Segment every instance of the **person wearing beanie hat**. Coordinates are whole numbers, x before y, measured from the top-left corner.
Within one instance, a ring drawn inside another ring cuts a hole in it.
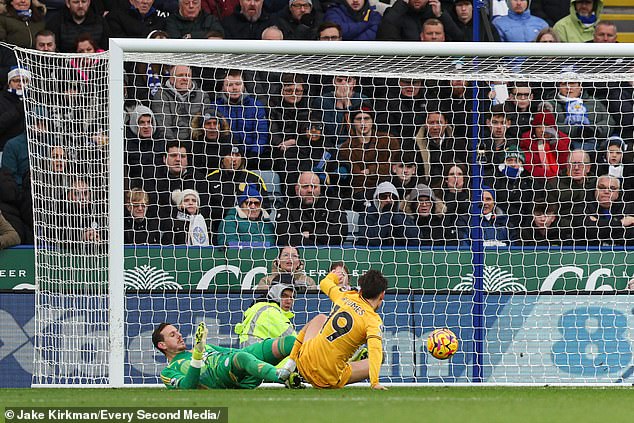
[[[416,246],[420,244],[418,230],[414,221],[400,210],[398,191],[392,183],[386,181],[379,184],[376,189],[372,201],[365,211],[361,213],[359,219],[358,231],[355,241],[355,246]]]
[[[262,204],[263,198],[256,185],[247,184],[242,192],[237,199],[237,205],[228,211],[226,217],[220,222],[217,239],[218,245],[225,246],[270,246],[275,244],[275,229],[268,212],[262,208]]]
[[[515,159],[518,163],[523,165],[525,162],[525,154],[520,150],[518,146],[513,145],[509,147],[504,151],[505,158],[505,162],[506,160],[508,165],[508,159]]]
[[[454,0],[452,9],[450,14],[463,36],[462,41],[473,41],[473,19],[474,13],[473,0]],[[500,38],[497,30],[491,23],[487,13],[482,15],[482,9],[478,10],[476,9],[475,11],[480,21],[480,41],[499,42]]]
[[[242,348],[267,339],[276,338],[282,336],[297,335],[292,320],[294,314],[291,310],[294,302],[295,290],[292,285],[279,282],[273,284],[269,289],[267,293],[256,299],[252,305],[244,312],[242,321],[235,326],[234,332],[239,335],[240,348]]]
[[[509,246],[516,237],[515,231],[510,228],[508,224],[508,216],[496,205],[496,192],[491,186],[483,185],[481,188],[481,201],[475,205],[475,211],[479,212],[480,219],[480,225],[482,229],[482,237],[485,246]],[[470,242],[470,215],[463,215],[458,218],[459,237],[466,243]]]
[[[161,243],[165,245],[181,245],[204,246],[210,245],[208,226],[205,219],[200,213],[201,202],[199,193],[193,189],[176,189],[171,193],[172,201],[174,207],[170,218],[162,219],[160,223],[161,231],[163,234]]]
[[[532,129],[524,133],[520,141],[520,147],[525,156],[524,169],[535,178],[545,178],[547,179],[556,177],[567,163],[571,142],[569,137],[563,132],[557,128],[555,117],[549,110],[544,110],[535,114],[532,123]]]
[[[278,18],[278,26],[283,33],[285,39],[302,40],[314,40],[317,38],[319,25],[323,22],[323,14],[320,8],[315,8],[312,0],[289,0],[288,7],[282,10]]]
[[[0,93],[0,154],[3,150],[5,145],[8,140],[17,136],[25,131],[25,121],[24,108],[22,98],[24,86],[30,82],[30,73],[25,69],[16,67],[12,67],[8,74],[8,88]]]

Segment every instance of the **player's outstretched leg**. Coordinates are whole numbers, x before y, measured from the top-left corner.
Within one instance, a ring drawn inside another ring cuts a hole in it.
[[[281,383],[283,384],[288,378],[290,373],[284,369],[278,369],[270,364],[260,360],[248,352],[240,351],[233,355],[233,364],[236,369],[244,372],[254,377],[268,382]]]
[[[241,349],[253,355],[258,359],[273,365],[277,365],[283,359],[289,355],[295,342],[296,337],[291,335],[287,336],[265,340]]]
[[[308,341],[316,336],[322,328],[328,317],[328,316],[320,314],[315,317],[309,321],[299,333],[296,340],[292,350],[289,355],[290,359],[295,362],[298,356],[302,344]]]

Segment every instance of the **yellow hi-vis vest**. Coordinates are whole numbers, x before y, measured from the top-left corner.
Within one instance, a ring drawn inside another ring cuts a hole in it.
[[[239,335],[240,347],[244,347],[261,341],[265,339],[273,338],[290,335],[296,335],[294,324],[289,320],[295,316],[291,311],[285,311],[277,304],[273,302],[257,302],[244,312],[244,320],[236,325],[234,329],[235,333]]]

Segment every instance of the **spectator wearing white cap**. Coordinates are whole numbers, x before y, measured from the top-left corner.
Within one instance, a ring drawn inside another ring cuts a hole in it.
[[[0,153],[1,153],[7,141],[12,138],[25,131],[25,122],[24,109],[22,99],[24,88],[29,82],[31,78],[30,72],[24,68],[12,67],[8,74],[8,84],[5,90],[0,93]]]
[[[160,223],[160,227],[162,234],[161,244],[166,245],[210,246],[210,236],[207,224],[204,218],[200,213],[200,195],[195,189],[185,189],[172,192],[172,201],[175,206],[170,217],[162,219]]]

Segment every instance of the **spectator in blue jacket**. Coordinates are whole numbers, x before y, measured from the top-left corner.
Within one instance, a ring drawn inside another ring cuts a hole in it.
[[[540,31],[549,26],[547,22],[540,18],[532,15],[529,9],[530,0],[507,0],[509,7],[508,16],[497,16],[492,22],[499,34],[501,41],[508,42],[532,42]]]
[[[365,0],[339,0],[339,3],[334,5],[327,9],[324,17],[324,21],[338,24],[342,29],[344,41],[354,40],[355,41],[368,41],[375,40],[378,28],[381,21],[381,15],[376,11],[374,6],[370,6],[369,1]]]
[[[246,93],[241,71],[237,70],[230,70],[224,78],[221,95],[215,99],[215,106],[218,112],[227,118],[230,124],[233,137],[232,143],[241,147],[247,160],[247,168],[251,170],[270,168],[269,123],[265,106],[258,100]],[[269,160],[265,160],[268,155]]]
[[[483,186],[481,190],[481,200],[476,207],[476,211],[479,215],[479,223],[482,229],[482,237],[485,246],[509,246],[515,237],[513,229],[509,228],[508,221],[508,216],[497,206],[495,192],[490,186]],[[470,244],[470,232],[469,215],[463,215],[458,217],[457,224],[459,228],[459,236],[463,243]]]

